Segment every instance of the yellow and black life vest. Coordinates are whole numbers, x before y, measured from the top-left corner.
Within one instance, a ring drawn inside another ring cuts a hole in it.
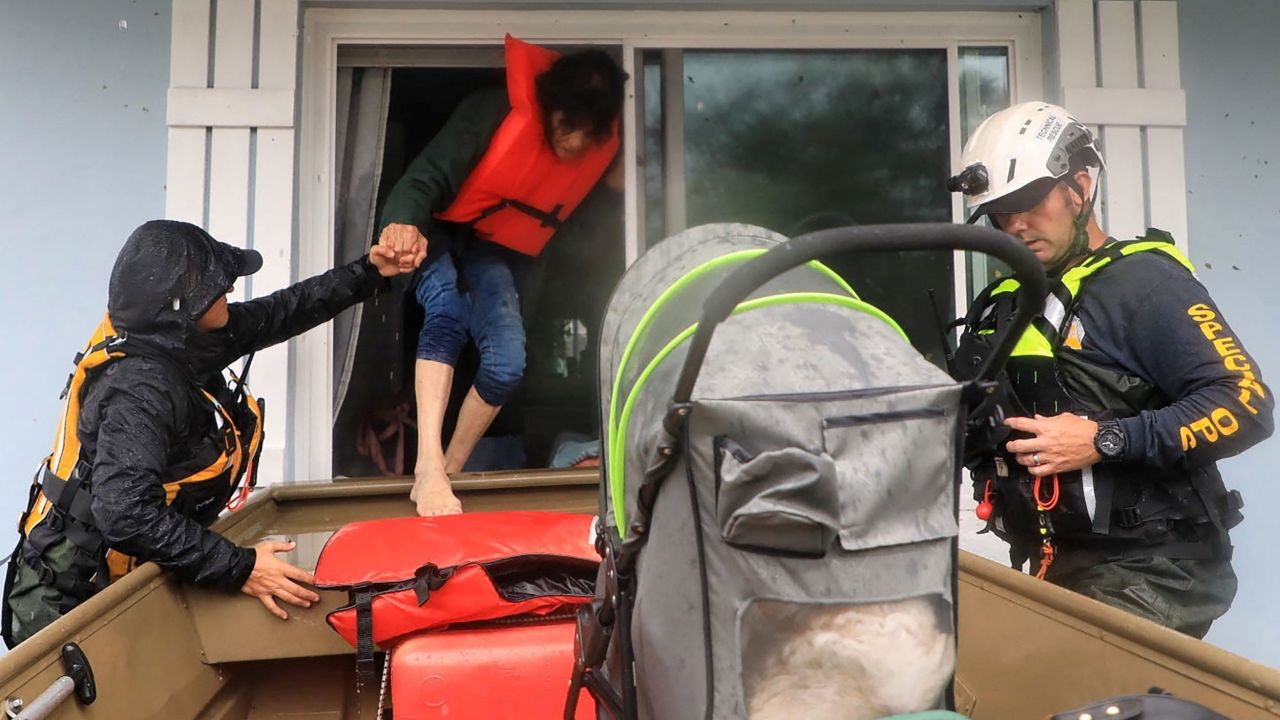
[[[40,583],[57,588],[63,597],[63,613],[137,566],[137,560],[108,548],[92,515],[92,459],[84,457],[78,432],[83,392],[90,375],[128,354],[127,337],[116,332],[108,316],[96,329],[85,349],[75,356],[75,367],[62,394],[64,403],[53,448],[34,478],[27,509],[19,521],[20,540],[11,562],[23,562],[40,574]],[[247,491],[256,483],[257,462],[262,446],[264,403],[248,393],[246,385],[232,373],[233,387],[197,388],[198,394],[214,414],[214,427],[190,455],[190,459],[167,469],[162,477],[167,505],[207,526],[227,507],[242,484]],[[70,540],[82,561],[75,572],[54,572],[44,561],[45,552],[64,539]]]
[[[988,527],[1011,544],[1015,561],[1050,534],[1060,543],[1115,550],[1123,556],[1125,546],[1142,546],[1142,554],[1176,557],[1217,557],[1230,550],[1210,543],[1191,543],[1171,540],[1174,522],[1213,522],[1225,543],[1225,529],[1239,522],[1240,494],[1227,491],[1215,467],[1197,468],[1175,475],[1136,470],[1123,464],[1104,464],[1060,475],[1055,484],[1059,492],[1042,491],[1038,498],[1033,477],[1003,448],[1010,435],[1006,430],[985,437],[985,447],[970,450],[968,463],[975,476],[975,497],[995,505]],[[1169,404],[1156,388],[1144,379],[1090,363],[1080,358],[1079,324],[1074,322],[1078,303],[1090,280],[1106,268],[1140,253],[1157,252],[1194,274],[1194,265],[1175,247],[1169,234],[1153,229],[1135,241],[1111,241],[1051,282],[1044,312],[1024,331],[1008,359],[997,395],[1003,399],[1003,414],[1014,416],[1077,414],[1096,420],[1128,417]],[[964,321],[965,329],[951,364],[952,375],[966,380],[966,369],[979,366],[991,347],[990,341],[1013,318],[1017,280],[1007,279],[993,284],[979,294]]]

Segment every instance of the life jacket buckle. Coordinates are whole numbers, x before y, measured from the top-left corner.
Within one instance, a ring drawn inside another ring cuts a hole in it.
[[[48,565],[41,561],[27,562],[30,567],[36,571],[39,584],[48,587],[52,587],[56,579],[55,573]]]
[[[1136,506],[1131,507],[1125,507],[1114,509],[1113,519],[1116,525],[1122,528],[1129,529],[1136,528],[1142,524],[1142,518]]]
[[[65,519],[62,513],[56,508],[51,508],[47,516],[47,520],[51,531],[55,533],[61,533],[65,527]]]

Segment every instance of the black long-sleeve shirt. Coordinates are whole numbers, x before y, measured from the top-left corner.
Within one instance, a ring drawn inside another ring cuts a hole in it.
[[[491,87],[476,91],[462,101],[441,129],[414,159],[394,186],[384,203],[379,228],[394,223],[413,224],[428,238],[432,237],[434,223],[433,214],[445,210],[456,197],[463,184],[485,153],[493,136],[510,110],[505,88]]]
[[[166,469],[189,459],[208,435],[215,420],[207,403],[201,400],[189,374],[174,363],[143,355],[130,355],[109,364],[86,387],[77,431],[86,457],[91,463],[92,513],[109,546],[143,561],[154,561],[186,582],[232,590],[242,587],[253,569],[256,554],[249,548],[241,548],[167,505],[163,485]],[[247,353],[276,344],[321,324],[352,305],[371,296],[388,284],[366,257],[258,299],[229,305],[228,326],[199,340],[212,355],[201,361],[211,367],[223,367]]]
[[[1119,421],[1128,441],[1123,461],[1163,470],[1175,470],[1207,465],[1245,450],[1272,434],[1274,398],[1262,379],[1260,370],[1205,289],[1187,270],[1159,252],[1141,252],[1116,262],[1088,281],[1077,304],[1078,327],[1068,328],[1083,333],[1078,351],[1082,360],[1149,381],[1170,401],[1168,405]]]

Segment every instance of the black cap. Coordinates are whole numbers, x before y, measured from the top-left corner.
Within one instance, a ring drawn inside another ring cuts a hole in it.
[[[231,277],[245,277],[257,272],[263,266],[263,258],[258,251],[251,249],[243,249],[215,240],[214,251],[223,266]]]
[[[254,273],[262,267],[263,259],[258,251],[241,249],[216,240],[201,228],[189,223],[166,220],[146,222],[133,232],[118,255],[110,280],[108,309],[114,322],[139,330],[163,324],[169,313],[181,314],[191,321],[198,319],[240,278]]]

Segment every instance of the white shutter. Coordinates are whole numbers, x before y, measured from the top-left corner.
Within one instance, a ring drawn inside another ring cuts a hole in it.
[[[295,85],[299,12],[297,0],[218,0],[215,13],[210,0],[174,0],[171,55],[171,85],[168,98],[169,143],[165,215],[205,226],[214,237],[230,244],[257,249],[264,257],[264,269],[236,286],[236,299],[264,296],[292,282]],[[251,388],[268,403],[264,443],[259,469],[260,484],[278,483],[284,479],[289,384],[287,345],[281,345],[259,353],[252,366]]]
[[[1103,184],[1100,209],[1105,231],[1122,240],[1138,236],[1150,225],[1172,232],[1183,251],[1188,248],[1183,133],[1186,117],[1185,95],[1181,89],[1178,51],[1177,2],[1173,0],[1056,0],[1058,52],[1057,61],[1061,103],[1083,122],[1099,129],[1107,171]]]

